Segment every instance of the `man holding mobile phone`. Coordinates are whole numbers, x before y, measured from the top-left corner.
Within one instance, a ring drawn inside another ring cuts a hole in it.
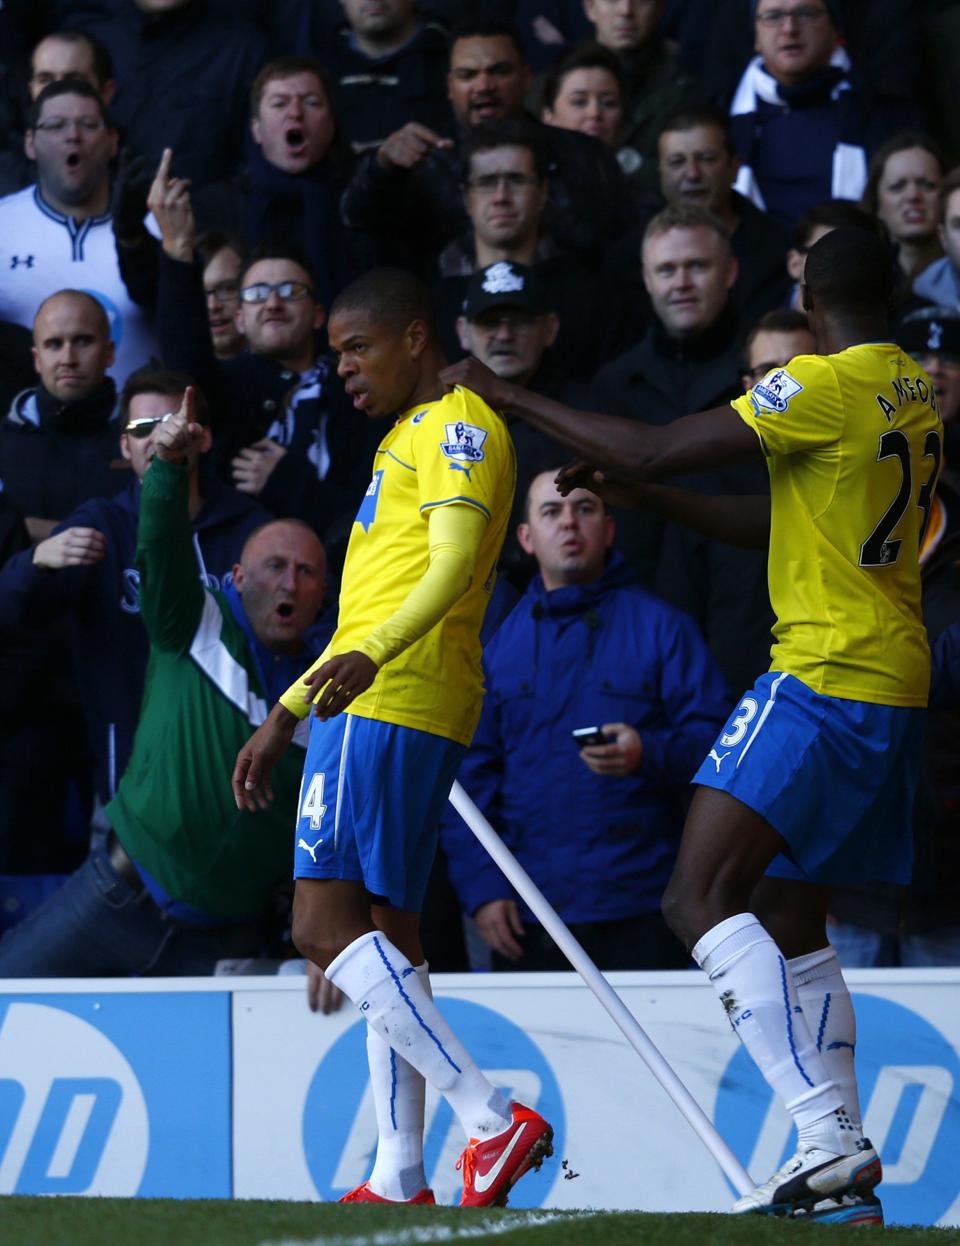
[[[556,465],[549,463],[531,481],[517,537],[524,550],[536,559],[539,574],[485,649],[484,664],[488,692],[478,730],[458,777],[601,969],[684,967],[688,958],[659,915],[660,899],[674,860],[683,818],[685,786],[716,734],[728,703],[723,681],[693,620],[638,587],[614,546],[614,520],[597,494],[579,488],[563,499],[555,487]],[[442,831],[452,879],[466,911],[471,913],[498,969],[568,969],[566,961],[456,814],[449,810]]]

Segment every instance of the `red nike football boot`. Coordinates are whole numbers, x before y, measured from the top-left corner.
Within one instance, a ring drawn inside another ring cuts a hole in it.
[[[514,1101],[511,1105],[512,1124],[499,1134],[482,1140],[471,1139],[461,1155],[456,1168],[462,1170],[464,1187],[460,1206],[506,1206],[509,1191],[519,1178],[531,1168],[539,1169],[544,1159],[552,1154],[553,1129],[538,1113]]]
[[[432,1190],[426,1187],[409,1200],[389,1200],[378,1195],[369,1188],[369,1182],[367,1181],[350,1191],[339,1199],[338,1203],[367,1203],[397,1205],[435,1205],[435,1198]]]

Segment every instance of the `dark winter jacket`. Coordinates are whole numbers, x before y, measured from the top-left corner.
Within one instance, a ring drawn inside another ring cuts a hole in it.
[[[683,791],[713,741],[730,705],[726,688],[696,628],[688,618],[634,584],[622,560],[615,554],[600,581],[546,592],[539,575],[487,646],[484,661],[488,689],[480,723],[459,780],[566,922],[616,919],[656,911],[676,853],[683,817]],[[457,815],[448,814],[442,832],[451,877],[467,913],[494,899],[514,898],[510,887]],[[622,721],[638,729],[644,748],[640,769],[628,777],[595,776],[578,756],[571,732],[577,728]],[[535,920],[522,904],[523,921]]]
[[[20,392],[0,426],[0,487],[23,516],[59,520],[91,497],[111,496],[129,484],[130,466],[120,458],[117,398],[114,382],[109,377],[98,390],[84,398],[65,404],[40,386]]]

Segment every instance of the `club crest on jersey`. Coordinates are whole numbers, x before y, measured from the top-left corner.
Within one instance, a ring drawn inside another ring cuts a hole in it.
[[[440,443],[440,448],[445,456],[455,461],[474,464],[484,459],[485,455],[482,447],[488,431],[461,421],[451,424],[445,424],[446,440]]]
[[[769,373],[752,389],[753,400],[758,413],[762,410],[782,412],[787,410],[790,400],[805,388],[784,369],[780,368]]]

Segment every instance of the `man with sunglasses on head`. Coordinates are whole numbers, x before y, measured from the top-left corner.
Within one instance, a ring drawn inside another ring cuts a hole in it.
[[[107,311],[117,349],[110,369],[118,384],[156,352],[155,337],[147,314],[132,301],[120,273],[111,210],[111,163],[117,152],[117,136],[98,91],[80,78],[66,78],[47,85],[30,105],[25,142],[26,154],[36,167],[36,184],[0,199],[0,319],[30,327],[40,302],[62,288],[81,288],[97,297]]]
[[[321,351],[319,335],[327,317],[307,263],[296,250],[271,245],[254,250],[241,270],[235,324],[246,340],[246,349],[229,359],[216,358],[210,337],[200,268],[195,261],[195,227],[188,186],[170,174],[171,152],[166,151],[147,200],[163,236],[159,272],[158,323],[164,362],[196,377],[211,398],[215,461],[222,476],[278,516],[304,518],[322,537],[340,517],[353,515],[367,485],[363,474],[375,448],[368,429],[354,419],[335,371]]]
[[[140,575],[135,558],[142,481],[155,455],[155,436],[167,414],[178,409],[189,378],[173,373],[147,370],[131,377],[122,393],[113,436],[119,431],[120,452],[133,471],[133,477],[115,497],[96,496],[81,503],[34,547],[14,556],[0,570],[0,639],[11,640],[22,630],[30,634],[58,619],[68,619],[70,639],[90,745],[94,757],[96,796],[102,806],[112,799],[130,754],[138,717],[148,654],[148,640],[140,615]],[[200,475],[199,462],[211,443],[206,400],[196,391],[197,418],[206,430],[186,464],[188,506],[197,576],[210,589],[226,585],[247,536],[271,517],[251,498],[221,484],[210,474]]]

